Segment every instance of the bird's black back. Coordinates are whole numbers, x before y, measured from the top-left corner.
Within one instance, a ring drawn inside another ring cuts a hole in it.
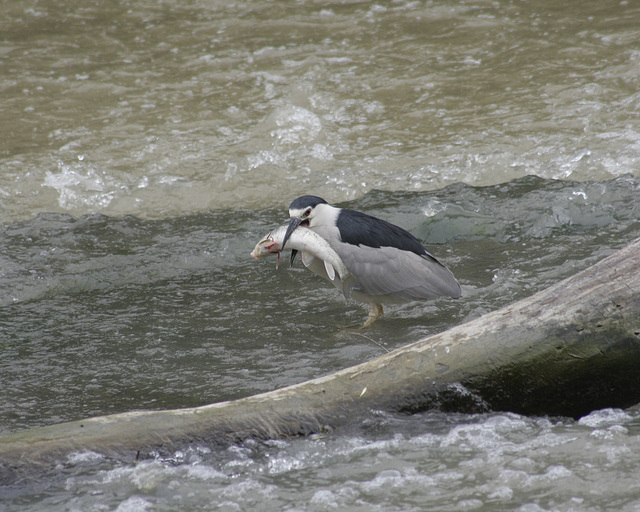
[[[406,230],[381,219],[356,211],[342,208],[337,219],[337,224],[342,242],[355,245],[362,245],[375,248],[386,247],[394,247],[405,251],[409,251],[421,256],[433,257],[417,239]]]

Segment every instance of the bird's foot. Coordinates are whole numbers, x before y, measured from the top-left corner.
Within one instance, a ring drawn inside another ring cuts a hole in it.
[[[352,333],[358,333],[363,330],[367,328],[383,315],[383,306],[380,304],[371,304],[369,313],[367,318],[363,324],[359,326],[355,324],[339,324],[338,327],[342,330],[339,337]]]
[[[371,303],[369,313],[367,318],[363,324],[358,330],[362,330],[367,328],[383,315],[383,308],[382,304]]]

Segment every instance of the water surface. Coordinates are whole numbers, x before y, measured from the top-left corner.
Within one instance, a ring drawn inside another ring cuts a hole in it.
[[[331,373],[496,309],[572,275],[640,236],[640,94],[640,11],[634,2],[605,0],[574,3],[495,1],[286,2],[144,1],[102,3],[46,1],[8,2],[0,19],[0,377],[0,433],[119,411],[193,406],[251,395]],[[0,489],[2,508],[9,511],[256,510],[412,510],[631,511],[640,507],[637,409],[595,411],[581,419],[524,417],[500,411],[477,415],[428,412],[405,417],[374,412],[363,424],[313,438],[248,442],[221,450],[204,446],[131,465],[90,453],[72,454],[45,475]],[[410,230],[453,270],[463,286],[464,297],[392,307],[366,334],[345,333],[341,325],[362,323],[367,311],[301,267],[275,269],[275,260],[256,262],[247,257],[258,238],[286,220],[289,201],[305,192],[385,218]]]
[[[455,182],[488,186],[531,174],[550,179],[601,180],[638,172],[640,81],[640,11],[635,2],[591,0],[576,5],[553,2],[462,2],[412,1],[324,3],[304,2],[127,1],[107,4],[47,0],[9,3],[0,22],[0,64],[4,78],[0,94],[0,192],[0,221],[30,218],[34,211],[113,214],[160,218],[216,208],[258,208],[288,205],[292,198],[312,191],[333,202],[354,199],[373,189],[408,191],[434,190]]]

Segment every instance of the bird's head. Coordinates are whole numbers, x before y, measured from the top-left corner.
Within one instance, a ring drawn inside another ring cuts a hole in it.
[[[317,196],[305,195],[294,200],[289,207],[290,219],[289,225],[283,240],[282,248],[284,249],[287,241],[296,228],[301,225],[306,227],[313,226],[314,220],[318,214],[319,210],[317,209],[318,205],[325,205],[328,203],[323,199]]]

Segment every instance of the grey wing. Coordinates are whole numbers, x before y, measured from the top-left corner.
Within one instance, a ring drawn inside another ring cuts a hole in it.
[[[376,248],[360,245],[345,244],[335,249],[355,279],[352,288],[365,294],[375,296],[387,296],[396,298],[400,300],[418,300],[431,299],[442,296],[448,296],[456,298],[461,297],[461,290],[457,281],[451,272],[434,258],[429,256],[421,256],[409,251],[405,251],[394,247],[382,247]]]

